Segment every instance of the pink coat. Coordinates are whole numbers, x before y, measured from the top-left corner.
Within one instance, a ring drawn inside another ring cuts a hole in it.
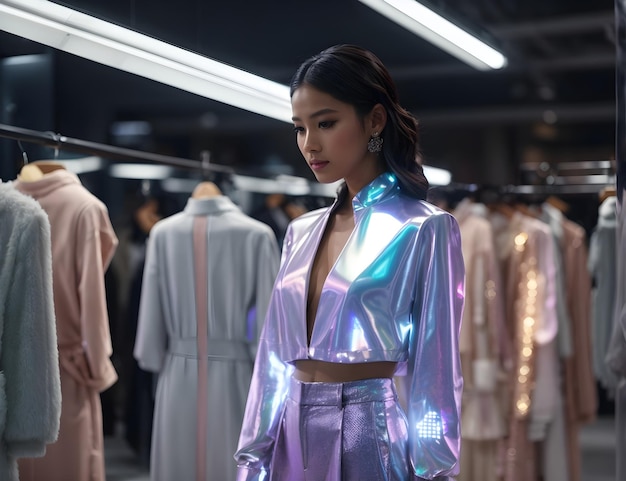
[[[58,441],[49,446],[45,457],[20,461],[20,480],[25,481],[105,481],[102,422],[102,414],[99,393],[115,383],[117,375],[110,359],[112,351],[106,302],[104,275],[118,244],[105,205],[82,186],[77,176],[63,169],[52,171],[39,180],[28,182],[19,181],[15,183],[18,190],[36,199],[48,214],[51,227],[54,301],[57,323],[62,399],[61,422]]]

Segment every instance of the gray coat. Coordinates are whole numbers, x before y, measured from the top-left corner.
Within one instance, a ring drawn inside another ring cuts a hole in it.
[[[604,387],[612,393],[616,388],[619,374],[619,363],[612,366],[605,362],[607,351],[617,359],[621,356],[616,356],[620,349],[619,343],[613,345],[613,349],[609,349],[612,329],[614,322],[614,309],[616,304],[617,286],[617,248],[616,244],[617,234],[616,197],[609,197],[600,205],[598,215],[598,222],[591,235],[588,262],[588,267],[594,282],[592,302],[592,347],[594,374]],[[613,366],[618,368],[617,372],[612,371]]]
[[[241,426],[246,398],[250,382],[256,347],[279,263],[278,244],[272,230],[266,225],[247,216],[226,195],[203,199],[190,198],[184,211],[157,223],[150,233],[143,279],[137,335],[134,354],[142,368],[159,373],[154,416],[151,459],[151,477],[153,481],[196,480],[196,457],[199,435],[206,435],[206,448],[201,455],[206,461],[207,481],[234,481],[236,468],[233,458]],[[202,369],[197,350],[196,282],[194,275],[200,256],[194,250],[194,226],[200,218],[207,223],[203,231],[208,282],[204,303],[208,351],[208,364]],[[201,415],[198,410],[198,386],[200,381],[208,383]]]
[[[61,407],[61,397],[52,284],[50,227],[47,215],[36,201],[20,193],[9,184],[0,184],[0,479],[4,481],[15,481],[19,479],[16,458],[37,457],[45,455],[46,445],[54,442],[58,437]]]

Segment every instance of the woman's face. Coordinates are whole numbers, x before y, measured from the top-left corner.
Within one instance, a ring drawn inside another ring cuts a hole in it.
[[[367,144],[375,128],[367,115],[365,119],[359,119],[353,106],[342,102],[304,83],[292,95],[292,106],[293,120],[299,149],[318,180],[323,183],[330,183],[344,178],[350,189],[358,191],[382,172],[382,161],[374,154],[367,151]]]

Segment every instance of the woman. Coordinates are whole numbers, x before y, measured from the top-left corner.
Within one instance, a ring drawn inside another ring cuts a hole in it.
[[[428,185],[417,157],[416,120],[398,104],[396,89],[385,67],[372,53],[355,46],[341,45],[329,48],[303,63],[290,83],[294,128],[300,151],[320,182],[346,181],[333,205],[301,216],[290,224],[286,235],[281,262],[257,356],[236,458],[239,480],[303,481],[445,479],[458,473],[460,395],[463,388],[457,343],[463,302],[464,271],[458,227],[453,217],[424,201]],[[392,378],[402,376],[402,391],[407,397],[406,410],[400,406]]]

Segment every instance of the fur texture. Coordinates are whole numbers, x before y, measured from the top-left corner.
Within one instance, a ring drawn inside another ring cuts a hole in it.
[[[9,184],[0,184],[0,480],[18,481],[16,458],[41,456],[45,453],[46,445],[55,441],[58,435],[61,407],[61,397],[56,332],[52,288],[52,272],[50,226],[46,214],[36,201],[18,192]]]

